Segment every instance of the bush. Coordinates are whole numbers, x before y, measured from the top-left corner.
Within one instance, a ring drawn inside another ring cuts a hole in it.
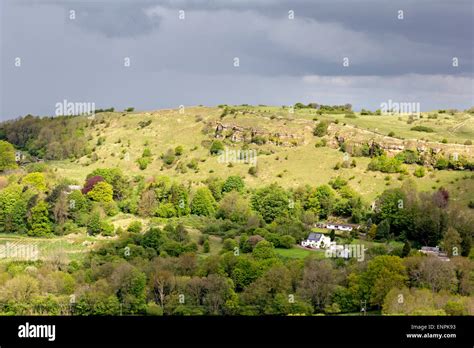
[[[112,202],[113,200],[113,187],[105,181],[101,181],[94,185],[93,189],[88,192],[87,195],[91,200],[98,202]]]
[[[431,128],[424,126],[415,126],[410,129],[410,130],[422,132],[426,132],[431,133],[435,131]]]
[[[215,141],[214,140],[211,146],[210,151],[211,155],[216,155],[223,151],[224,151],[224,145],[218,140]]]
[[[249,168],[248,173],[253,176],[257,176],[258,170],[256,166],[253,166]]]
[[[421,162],[420,161],[420,157],[418,151],[408,150],[404,150],[404,151],[396,155],[395,158],[396,158],[402,162],[408,164],[412,164]]]
[[[372,171],[380,171],[384,173],[398,173],[403,172],[402,164],[400,160],[396,158],[390,158],[385,155],[381,155],[372,159],[367,168]]]
[[[466,140],[464,143],[464,145],[472,145],[472,141],[470,140]]]
[[[391,130],[388,134],[389,137],[394,137],[395,135],[396,134],[392,131]]]
[[[244,182],[240,176],[229,176],[222,186],[222,191],[225,192],[229,192],[234,190],[238,192],[242,192],[245,186]]]
[[[145,170],[147,167],[150,162],[151,164],[151,159],[148,157],[142,157],[138,159],[137,158],[137,162],[139,166],[140,171],[141,170]]]
[[[143,227],[141,222],[139,221],[134,221],[130,223],[127,229],[128,232],[136,233],[140,233],[141,232]]]
[[[173,164],[175,160],[175,153],[173,150],[169,149],[162,157],[164,163],[169,166]]]
[[[425,175],[425,168],[421,166],[419,166],[415,169],[414,174],[414,176],[421,178],[422,177]]]
[[[100,224],[100,231],[103,236],[113,236],[114,234],[114,225],[105,221],[102,221]]]
[[[329,122],[325,121],[320,121],[318,125],[317,124],[313,131],[313,135],[320,137],[321,137],[327,134],[328,126],[329,126]]]
[[[436,169],[441,169],[439,170],[447,169],[449,165],[449,160],[443,157],[441,157],[437,159],[435,166]]]
[[[180,145],[176,147],[174,151],[175,156],[180,156],[184,153],[184,149],[183,146]]]

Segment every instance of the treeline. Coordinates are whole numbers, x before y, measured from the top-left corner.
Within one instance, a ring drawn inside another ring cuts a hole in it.
[[[45,159],[53,159],[78,158],[83,156],[88,153],[87,142],[85,136],[85,129],[87,125],[87,119],[84,117],[66,116],[52,117],[39,117],[28,115],[15,120],[0,123],[0,140],[5,140],[14,145],[15,147],[28,152],[34,156]]]
[[[473,283],[470,275],[473,270],[472,260],[457,256],[447,263],[436,258],[413,254],[403,259],[397,256],[384,255],[372,256],[361,262],[352,260],[345,264],[341,259],[318,260],[311,257],[304,260],[286,260],[276,255],[270,243],[262,240],[246,252],[227,251],[205,258],[198,258],[194,252],[185,252],[175,257],[166,252],[166,238],[180,238],[181,233],[169,228],[164,230],[153,228],[144,234],[128,233],[112,244],[89,254],[83,262],[72,261],[68,265],[60,261],[14,262],[0,264],[0,313],[8,315],[289,315],[335,314],[360,312],[362,307],[369,311],[380,311],[384,314],[439,315],[473,315]],[[405,301],[400,302],[401,294]]]

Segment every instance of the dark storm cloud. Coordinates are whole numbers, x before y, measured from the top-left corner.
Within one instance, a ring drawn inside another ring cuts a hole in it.
[[[114,106],[118,107],[135,106],[142,109],[198,104],[242,103],[287,104],[298,101],[351,102],[357,107],[376,107],[384,100],[420,101],[423,109],[438,107],[467,107],[472,105],[473,42],[472,33],[473,1],[402,1],[376,0],[274,1],[263,0],[197,1],[20,1],[2,0],[2,77],[1,82],[2,108],[1,119],[28,113],[52,114],[55,103],[65,99],[76,101],[94,101],[98,107]],[[13,67],[14,57],[22,57],[22,68]],[[185,10],[186,20],[178,20],[178,10]],[[343,57],[349,57],[350,67],[342,67]],[[452,57],[459,57],[459,67],[452,67]],[[288,19],[288,10],[295,10],[295,20]],[[123,62],[126,57],[130,58],[131,66],[125,69]],[[233,67],[234,57],[240,58],[240,68]],[[69,20],[70,10],[76,11],[76,20]],[[399,9],[404,11],[404,20],[397,20]]]

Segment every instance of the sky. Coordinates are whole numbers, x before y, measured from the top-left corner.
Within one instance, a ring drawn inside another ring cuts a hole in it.
[[[114,107],[121,110],[127,107],[144,110],[196,105],[241,104],[291,105],[297,102],[328,104],[352,104],[356,110],[367,108],[374,110],[389,102],[418,102],[422,111],[450,108],[466,109],[474,105],[474,0],[464,0],[187,0],[152,1],[128,0],[76,1],[28,0],[0,0],[0,66],[0,121],[26,115],[54,115],[57,103],[65,101],[76,103],[94,103],[97,108]]]

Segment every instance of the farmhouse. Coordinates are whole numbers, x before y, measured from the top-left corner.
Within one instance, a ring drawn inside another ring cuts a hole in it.
[[[307,239],[301,242],[301,246],[305,247],[314,248],[328,248],[331,242],[331,239],[323,234],[319,233],[310,233]]]

